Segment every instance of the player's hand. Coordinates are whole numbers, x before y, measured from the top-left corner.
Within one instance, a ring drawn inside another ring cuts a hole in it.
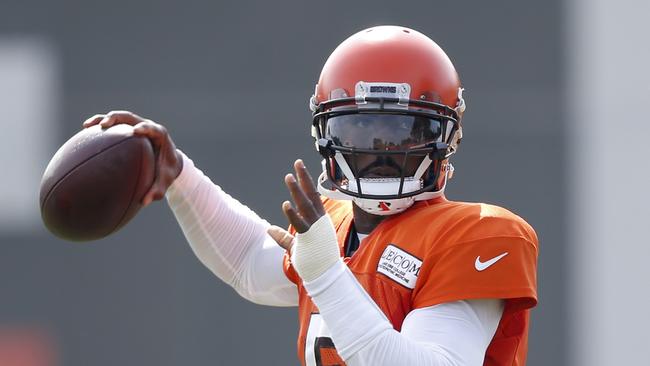
[[[293,205],[286,200],[282,205],[283,212],[297,232],[289,247],[291,254],[291,260],[294,268],[303,281],[310,282],[318,278],[330,268],[340,261],[340,253],[335,228],[326,212],[312,179],[302,161],[298,159],[294,164],[295,176],[289,173],[285,178],[285,182],[294,203]],[[285,238],[285,242],[290,240]]]
[[[292,235],[286,230],[278,226],[272,225],[266,232],[275,240],[278,245],[286,250],[291,255],[294,244],[294,236]]]
[[[163,198],[168,188],[178,176],[182,170],[183,162],[181,154],[177,151],[174,143],[168,133],[165,127],[148,119],[143,118],[129,111],[112,111],[106,114],[98,114],[89,118],[83,123],[83,127],[86,128],[99,124],[102,128],[108,128],[117,124],[126,124],[134,126],[134,134],[146,137],[151,141],[156,158],[155,173],[155,178],[151,188],[143,197],[142,204],[145,206],[155,200],[159,200]]]
[[[283,202],[282,209],[290,224],[295,228],[298,233],[305,233],[320,218],[326,214],[325,210],[312,178],[305,166],[302,160],[298,159],[294,164],[295,176],[289,173],[285,177],[285,183],[295,204],[295,207],[288,201]]]

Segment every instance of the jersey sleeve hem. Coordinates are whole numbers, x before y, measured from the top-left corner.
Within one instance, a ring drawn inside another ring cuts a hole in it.
[[[473,290],[470,288],[466,289],[462,292],[455,292],[444,294],[436,294],[436,296],[429,297],[422,299],[416,299],[413,303],[413,308],[416,309],[428,307],[449,302],[474,299],[502,299],[506,301],[506,312],[514,312],[535,307],[537,304],[537,295],[535,290],[531,287],[521,287],[519,288],[510,288],[501,290],[497,289],[488,290],[484,289]]]

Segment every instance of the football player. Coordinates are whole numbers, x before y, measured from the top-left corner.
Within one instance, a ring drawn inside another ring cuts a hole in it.
[[[309,105],[313,113],[312,133],[323,162],[321,176],[314,182],[300,159],[294,163],[295,172],[284,177],[294,203],[284,202],[281,206],[291,225],[288,231],[272,226],[209,180],[175,145],[162,125],[122,110],[92,117],[83,124],[87,127],[98,123],[105,127],[120,123],[135,125],[135,133],[149,137],[158,151],[156,181],[144,199],[144,205],[165,195],[193,251],[207,267],[249,301],[274,306],[298,306],[300,324],[298,352],[301,365],[525,365],[530,308],[536,305],[537,236],[524,220],[503,208],[481,203],[456,202],[445,199],[444,188],[454,172],[449,159],[457,151],[462,135],[461,121],[465,107],[459,77],[449,58],[435,42],[415,30],[396,26],[379,26],[361,31],[339,45],[326,62]]]

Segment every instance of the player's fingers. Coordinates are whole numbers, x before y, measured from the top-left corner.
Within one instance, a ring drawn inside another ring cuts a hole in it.
[[[135,125],[144,120],[141,117],[129,111],[119,110],[108,112],[99,123],[102,128],[108,128],[116,124],[124,124]]]
[[[157,163],[154,181],[150,189],[145,195],[142,200],[143,207],[149,204],[154,201],[160,200],[164,197],[168,187],[170,186],[173,181],[169,179],[165,174],[160,173],[161,168]]]
[[[154,201],[154,197],[156,188],[156,183],[154,179],[154,182],[151,187],[147,192],[142,199],[142,205],[145,207],[149,205],[150,203]]]
[[[144,136],[150,139],[156,148],[160,147],[164,143],[167,138],[168,133],[165,127],[150,120],[143,120],[135,126],[133,132],[137,135]]]
[[[153,200],[153,195],[150,190],[149,192],[146,193],[142,200],[142,206],[145,207],[149,205]]]
[[[147,202],[163,198],[166,191],[180,173],[182,169],[182,159],[175,149],[175,146],[171,140],[165,127],[150,120],[145,120],[134,127],[134,134],[148,138],[152,143],[156,159],[154,174],[155,174],[155,181],[150,191],[146,197]]]
[[[273,225],[267,231],[271,238],[275,240],[278,245],[283,248],[290,253],[292,248],[294,244],[294,237],[287,231],[277,226]]]
[[[154,183],[150,189],[145,195],[142,200],[142,205],[145,206],[149,205],[151,202],[159,200],[163,198],[165,193],[165,191],[158,182],[154,182]]]
[[[143,199],[143,205],[146,206],[155,200],[159,200],[163,197],[167,187],[164,187],[164,174],[162,174],[165,170],[163,164],[165,163],[161,163],[161,154],[159,153],[160,149],[158,145],[154,141],[153,148],[156,159],[156,163],[154,165],[154,181],[150,189],[145,195]]]
[[[310,225],[316,221],[317,221],[319,217],[311,202],[302,189],[292,174],[287,174],[285,177],[285,183],[289,191],[293,201],[297,209],[300,214]]]
[[[105,116],[104,114],[95,114],[95,115],[85,120],[82,124],[83,129],[84,128],[87,128],[95,125],[99,123]]]
[[[320,199],[320,195],[315,187],[314,182],[309,172],[301,159],[298,159],[294,164],[294,169],[298,178],[298,181],[303,191],[311,203],[316,212],[321,216],[325,214],[325,210]]]
[[[298,214],[289,201],[285,201],[282,205],[282,209],[290,224],[295,228],[298,233],[302,233],[306,232],[309,228],[309,226],[302,217]]]

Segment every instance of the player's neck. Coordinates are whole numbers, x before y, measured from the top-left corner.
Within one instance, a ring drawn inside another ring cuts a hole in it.
[[[388,216],[383,216],[373,215],[366,212],[357,206],[358,205],[353,204],[353,213],[355,228],[358,233],[363,234],[368,234],[384,220]]]

